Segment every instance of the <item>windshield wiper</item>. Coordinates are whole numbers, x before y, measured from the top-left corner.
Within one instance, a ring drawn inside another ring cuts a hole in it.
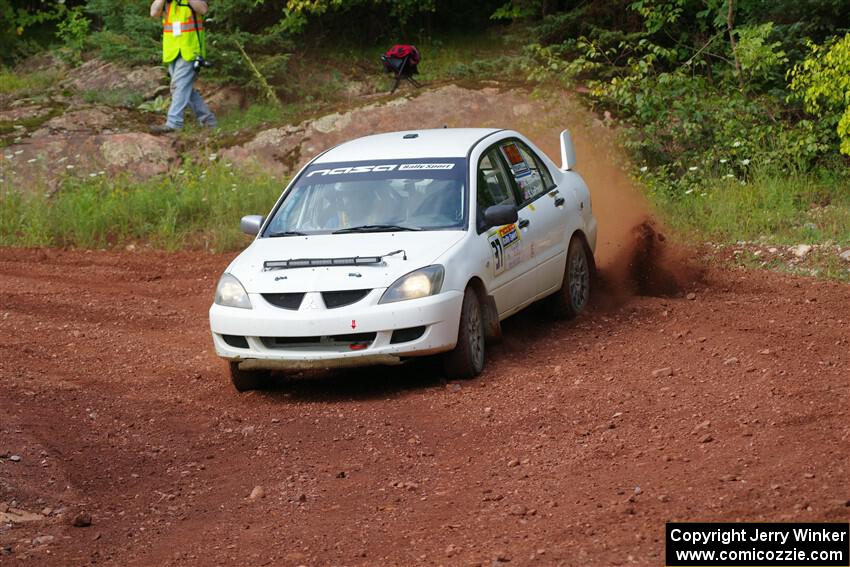
[[[306,236],[306,233],[295,231],[283,231],[279,232],[273,232],[266,235],[266,237],[273,238],[278,237],[301,236]]]
[[[421,230],[420,228],[389,224],[370,224],[368,225],[364,225],[340,229],[332,232],[332,234],[336,234],[360,232],[375,232],[398,231],[417,231]]]

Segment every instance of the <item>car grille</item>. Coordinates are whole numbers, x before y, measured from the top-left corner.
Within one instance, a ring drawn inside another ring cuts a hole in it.
[[[372,332],[370,333],[358,333],[338,335],[320,336],[271,337],[262,337],[260,339],[267,349],[283,349],[321,347],[350,347],[354,344],[354,347],[365,348],[372,344],[378,333]],[[357,350],[357,348],[352,348],[352,350]]]
[[[364,298],[372,290],[366,289],[354,290],[338,291],[322,292],[322,296],[326,307],[329,309],[337,308],[353,304]]]
[[[298,310],[304,297],[305,293],[301,292],[302,293],[270,293],[262,294],[265,300],[277,307],[290,310]]]

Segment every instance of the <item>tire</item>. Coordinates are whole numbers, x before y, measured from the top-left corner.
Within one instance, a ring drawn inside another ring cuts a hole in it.
[[[263,389],[269,387],[271,372],[264,370],[241,370],[239,367],[239,362],[229,361],[229,368],[232,383],[236,390],[240,392]]]
[[[573,319],[586,308],[590,298],[592,271],[592,265],[588,257],[585,247],[579,238],[573,236],[568,249],[564,277],[561,289],[552,296],[552,306],[554,314],[558,317],[564,319]]]
[[[485,361],[485,338],[482,308],[478,296],[472,288],[467,288],[464,294],[459,325],[457,344],[454,349],[444,355],[443,364],[446,376],[450,379],[468,379],[477,376],[483,369]]]

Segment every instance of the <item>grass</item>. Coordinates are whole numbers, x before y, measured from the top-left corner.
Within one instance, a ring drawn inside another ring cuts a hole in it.
[[[145,101],[141,94],[135,91],[122,89],[116,90],[108,90],[100,91],[96,90],[83,92],[82,95],[84,102],[92,104],[99,104],[116,107],[136,108]]]
[[[227,134],[242,130],[252,130],[300,121],[301,117],[313,107],[307,103],[296,103],[275,105],[264,102],[250,104],[247,108],[231,110],[217,117],[218,121],[218,128],[221,133]]]
[[[44,90],[54,85],[57,81],[60,75],[59,71],[53,70],[48,70],[29,73],[19,73],[0,66],[0,94],[15,93],[36,93]]]
[[[672,196],[664,193],[654,193],[650,196],[671,226],[692,239],[730,243],[745,240],[777,245],[810,244],[835,244],[850,247],[850,178],[829,172],[788,174],[772,172],[755,173],[747,183],[732,179],[715,179],[705,183],[705,189],[696,189],[692,193]]]
[[[453,38],[445,42],[435,40],[434,44],[423,46],[422,81],[470,79],[494,79],[509,80],[525,76],[523,69],[524,60],[519,49],[511,45],[508,36],[488,34],[481,36],[469,36]]]
[[[747,183],[725,178],[709,179],[704,185],[688,194],[649,193],[664,221],[687,241],[695,242],[710,241],[721,245],[720,256],[725,258],[730,250],[734,253],[727,259],[733,265],[818,277],[846,282],[850,281],[850,263],[840,258],[838,253],[850,247],[850,177],[830,170],[792,175],[768,171],[756,173]],[[804,244],[816,246],[804,258],[795,258],[788,253],[789,246]]]
[[[521,69],[522,58],[518,38],[505,33],[501,29],[485,33],[448,35],[415,42],[422,56],[417,79],[424,83],[463,79],[499,79],[508,80],[526,76]],[[380,57],[389,45],[378,47],[343,47],[331,53],[323,52],[320,57],[331,59],[331,64],[343,68],[355,68],[369,73],[368,80],[380,82],[379,91],[388,90],[391,83],[389,76],[380,77],[382,71]]]
[[[101,248],[141,242],[154,247],[170,250],[182,249],[229,250],[245,245],[245,239],[238,227],[238,219],[245,214],[268,212],[285,184],[280,180],[262,173],[235,172],[226,164],[212,163],[208,166],[188,165],[176,173],[142,182],[133,182],[127,178],[110,179],[105,177],[66,179],[63,188],[51,196],[18,192],[11,188],[0,189],[0,246],[70,246],[82,248]]]

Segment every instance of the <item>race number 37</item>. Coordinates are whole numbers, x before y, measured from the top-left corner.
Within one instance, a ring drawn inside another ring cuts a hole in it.
[[[517,245],[521,238],[518,230],[515,224],[511,224],[503,226],[489,234],[488,241],[493,253],[494,261],[494,273],[497,275],[501,273],[506,269],[512,268],[516,265],[519,258],[519,248]]]
[[[504,265],[504,251],[500,236],[496,234],[490,237],[489,243],[493,250],[495,266],[495,271],[498,275],[503,269]]]

